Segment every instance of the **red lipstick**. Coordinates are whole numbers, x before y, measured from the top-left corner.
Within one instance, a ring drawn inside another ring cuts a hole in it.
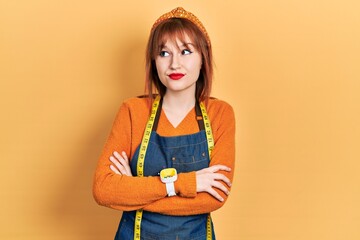
[[[177,80],[181,79],[184,75],[185,74],[179,73],[171,73],[173,74],[169,74],[169,77],[173,80]]]

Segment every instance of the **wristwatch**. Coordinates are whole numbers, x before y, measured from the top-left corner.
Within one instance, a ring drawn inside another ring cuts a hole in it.
[[[175,196],[176,194],[175,190],[174,183],[177,179],[177,172],[175,168],[165,168],[167,169],[163,169],[160,173],[160,178],[162,182],[166,184],[166,188],[168,196]]]

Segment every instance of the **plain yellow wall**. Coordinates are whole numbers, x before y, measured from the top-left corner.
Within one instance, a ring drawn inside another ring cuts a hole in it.
[[[216,68],[214,95],[231,103],[236,113],[237,121],[237,145],[236,174],[230,199],[224,207],[213,214],[218,239],[268,240],[323,239],[329,240],[360,239],[360,70],[360,5],[358,0],[321,0],[177,1],[96,1],[42,0],[20,1],[0,0],[0,89],[1,122],[0,129],[1,239],[65,239],[70,240],[113,239],[121,213],[95,205],[91,192],[92,178],[96,163],[118,108],[123,99],[143,93],[144,68],[144,51],[150,27],[158,16],[180,5],[196,14],[206,26],[213,43]]]

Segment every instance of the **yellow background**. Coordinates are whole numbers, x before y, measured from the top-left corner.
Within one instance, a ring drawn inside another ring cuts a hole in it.
[[[216,76],[213,95],[233,104],[237,119],[237,146],[236,173],[231,197],[223,208],[213,214],[219,239],[269,240],[322,239],[360,239],[360,70],[360,2],[356,0],[321,0],[177,1],[98,1],[42,0],[20,1],[0,0],[0,104],[1,114],[0,137],[0,185],[1,239],[65,239],[70,240],[113,239],[121,213],[95,205],[91,192],[92,178],[96,163],[118,108],[123,99],[143,93],[144,68],[144,51],[150,27],[158,16],[180,5],[196,14],[206,26],[212,40],[216,65]]]

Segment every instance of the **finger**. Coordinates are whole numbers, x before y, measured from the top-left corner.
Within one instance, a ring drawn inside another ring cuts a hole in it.
[[[223,192],[227,195],[231,194],[230,193],[228,189],[220,182],[216,181],[214,181],[212,185],[213,187],[217,188]]]
[[[119,160],[123,158],[117,151],[115,151],[113,152],[113,156],[114,156]]]
[[[128,156],[127,155],[125,151],[121,151],[123,152],[121,154],[124,159],[128,162],[129,162]]]
[[[125,175],[132,176],[131,171],[128,160],[126,153],[123,151],[121,156],[118,152],[116,152],[115,150],[114,155],[118,160],[122,166],[122,169],[119,170],[125,170],[124,171],[124,172],[122,171],[122,174],[127,174]]]
[[[117,168],[121,173],[122,174],[126,174],[126,171],[122,164],[120,163],[118,159],[117,159],[113,156],[112,156],[109,158],[110,160]]]
[[[123,150],[122,155],[126,163],[125,167],[127,171],[129,174],[130,176],[131,174],[131,170],[129,161],[128,157],[124,151]]]
[[[110,169],[116,174],[121,175],[121,173],[116,169],[117,168],[112,165],[110,165]]]
[[[231,182],[225,175],[218,173],[214,173],[214,179],[223,181],[224,182],[230,187],[232,186]]]
[[[221,202],[225,201],[224,200],[219,193],[218,193],[212,188],[210,188],[207,192],[215,198]]]
[[[208,168],[211,169],[212,172],[217,172],[221,170],[229,172],[231,171],[231,168],[228,167],[224,165],[215,165]]]

